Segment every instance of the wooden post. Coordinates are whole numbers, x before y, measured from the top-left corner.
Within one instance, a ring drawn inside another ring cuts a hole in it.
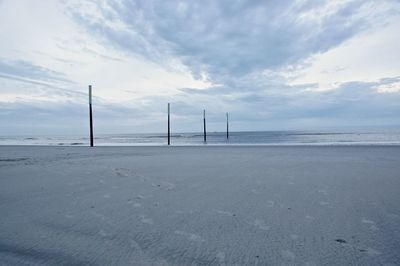
[[[228,111],[226,114],[226,137],[228,141],[229,138],[229,122]]]
[[[92,147],[94,146],[93,137],[93,123],[92,106],[92,87],[93,86],[89,85],[89,108],[90,124],[90,146]]]
[[[168,103],[168,145],[170,145],[170,103]]]
[[[206,135],[206,121],[205,114],[205,110],[203,110],[203,127],[204,133],[203,131],[204,139],[204,143],[206,143],[206,138],[207,140]]]

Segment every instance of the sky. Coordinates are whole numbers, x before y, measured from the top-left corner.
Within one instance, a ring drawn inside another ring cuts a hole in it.
[[[88,84],[93,86],[94,129],[96,133],[126,133],[165,132],[167,103],[171,102],[172,132],[198,132],[202,130],[202,110],[206,109],[208,131],[224,131],[225,113],[229,111],[231,131],[264,130],[325,130],[343,128],[400,128],[400,0],[329,0],[258,1],[206,0],[202,1],[126,0],[67,0],[0,0],[0,135],[19,135],[86,134],[88,130]]]

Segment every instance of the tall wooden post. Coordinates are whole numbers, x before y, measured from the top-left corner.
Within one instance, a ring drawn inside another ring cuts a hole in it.
[[[93,86],[89,85],[89,108],[90,124],[90,146],[92,147],[94,146],[93,137],[93,123],[92,106],[92,87]]]
[[[170,145],[170,103],[168,103],[168,145]]]
[[[226,137],[228,141],[229,138],[229,120],[228,111],[226,114]]]
[[[205,114],[205,110],[203,110],[203,128],[204,132],[203,133],[204,138],[204,142],[205,144],[207,139],[206,134],[206,121]]]

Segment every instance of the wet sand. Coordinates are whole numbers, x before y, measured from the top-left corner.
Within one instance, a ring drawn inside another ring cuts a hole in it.
[[[0,146],[0,265],[400,265],[400,147],[380,146],[338,146],[210,147],[62,147]]]

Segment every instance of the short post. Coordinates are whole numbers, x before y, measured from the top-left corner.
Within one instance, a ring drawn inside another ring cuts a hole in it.
[[[229,138],[229,120],[228,111],[226,114],[226,137],[228,141]]]
[[[170,103],[168,103],[168,145],[170,145]]]
[[[203,128],[204,132],[203,133],[204,139],[204,143],[206,143],[206,138],[207,140],[206,135],[206,121],[205,114],[205,110],[203,110]]]
[[[93,137],[93,123],[92,106],[92,87],[93,86],[89,85],[89,108],[90,124],[90,146],[92,147],[94,146]]]

